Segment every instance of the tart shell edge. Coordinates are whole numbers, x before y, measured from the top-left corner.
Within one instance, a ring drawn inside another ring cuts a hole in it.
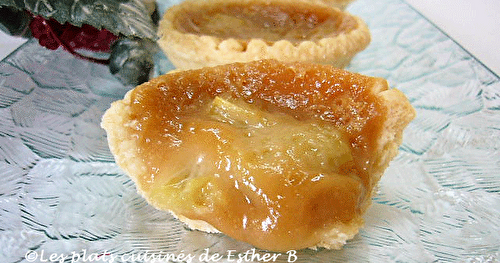
[[[233,38],[222,39],[215,36],[180,32],[173,23],[178,13],[184,11],[185,5],[192,4],[197,7],[209,3],[213,5],[236,2],[241,3],[264,3],[276,1],[278,3],[293,3],[293,1],[285,0],[272,1],[260,0],[245,0],[241,1],[229,0],[213,0],[209,1],[188,1],[170,8],[160,22],[158,32],[159,37],[158,44],[176,68],[183,69],[191,69],[226,64],[234,62],[246,62],[263,59],[274,59],[291,62],[298,61],[332,65],[338,68],[343,68],[347,66],[355,55],[365,49],[371,41],[370,31],[366,23],[360,18],[338,9],[319,2],[306,2],[301,4],[324,6],[323,8],[335,9],[335,11],[351,18],[356,22],[356,29],[333,36],[327,36],[317,40],[305,40],[299,43],[293,43],[287,40],[281,40],[273,42],[269,42],[259,38],[254,38],[247,41],[243,41]]]

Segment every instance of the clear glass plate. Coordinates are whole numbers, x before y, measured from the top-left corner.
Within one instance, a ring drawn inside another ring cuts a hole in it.
[[[173,256],[182,263],[182,254],[192,256],[191,262],[199,262],[207,252],[211,255],[221,254],[210,262],[236,262],[235,254],[248,252],[264,256],[264,252],[220,234],[207,234],[189,230],[167,213],[153,209],[137,194],[133,183],[115,164],[108,148],[104,131],[99,126],[101,116],[113,101],[120,98],[129,88],[123,86],[110,75],[107,67],[75,58],[63,50],[51,51],[39,46],[36,41],[29,41],[0,63],[0,262],[45,262],[49,261],[66,262],[146,262]],[[273,254],[278,262],[496,262],[500,256],[500,79],[401,0],[357,0],[347,10],[365,19],[370,27],[373,39],[369,47],[355,57],[348,69],[368,75],[383,77],[406,94],[416,109],[418,116],[407,129],[399,155],[391,164],[381,181],[373,205],[365,216],[366,224],[359,234],[340,251],[318,250],[297,250],[295,256]],[[160,54],[157,59],[157,75],[174,67]],[[162,9],[168,7],[171,2],[161,2]],[[256,258],[241,262],[259,262]]]

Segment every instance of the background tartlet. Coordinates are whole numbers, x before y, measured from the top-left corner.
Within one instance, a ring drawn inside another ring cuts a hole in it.
[[[359,18],[330,5],[317,2],[309,2],[297,0],[188,0],[167,10],[160,23],[158,32],[159,38],[158,43],[169,59],[177,68],[188,69],[225,64],[235,62],[246,62],[261,59],[276,59],[284,61],[305,61],[331,65],[341,68],[347,66],[355,55],[366,48],[370,41],[370,34],[367,25]]]

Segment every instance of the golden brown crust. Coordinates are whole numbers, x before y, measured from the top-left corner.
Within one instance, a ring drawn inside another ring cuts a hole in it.
[[[390,89],[386,81],[380,78],[366,78],[367,88],[371,93],[375,94],[379,101],[387,111],[384,119],[373,150],[377,156],[373,163],[373,171],[371,185],[376,185],[389,163],[397,154],[398,148],[401,143],[404,129],[415,116],[415,111],[403,93],[396,89]],[[114,102],[109,110],[104,114],[101,125],[107,132],[108,140],[111,151],[114,155],[119,166],[137,183],[137,176],[143,174],[146,169],[138,157],[136,152],[137,146],[134,140],[130,140],[131,135],[128,127],[135,125],[127,118],[130,107],[133,103],[131,95],[133,91],[129,91],[123,100]],[[356,235],[363,224],[363,219],[359,215],[345,223],[339,222],[328,231],[322,232],[322,239],[313,248],[324,247],[330,249],[339,249],[350,239]],[[209,232],[219,232],[216,228],[203,220],[192,220],[182,215],[174,215],[191,228]],[[275,61],[251,62],[241,68],[257,70],[258,63],[266,63],[293,68],[300,72],[302,68],[309,67],[296,63],[280,63]],[[163,79],[176,76],[182,77],[183,72],[178,72],[169,76],[163,76],[142,85],[148,88],[159,88]],[[335,74],[342,78],[348,77],[365,79],[366,77],[355,74],[345,76],[343,71],[329,70],[328,74]],[[224,74],[231,65],[227,65],[211,69],[211,74]],[[147,198],[146,194],[138,183],[138,191]],[[361,209],[364,212],[371,202],[367,201]]]
[[[329,64],[339,68],[346,67],[355,55],[366,48],[371,40],[368,27],[360,18],[319,2],[303,2],[295,0],[215,0],[203,1],[189,0],[179,5],[171,7],[160,22],[158,33],[160,38],[158,44],[177,68],[184,69],[191,69],[237,62],[245,62],[262,59],[276,59],[284,61],[301,61],[314,62],[322,64]],[[264,4],[277,3],[285,5],[296,5],[300,4],[317,8],[318,5],[344,18],[352,20],[355,28],[340,34],[326,35],[320,39],[306,40],[299,43],[295,43],[284,39],[277,41],[268,41],[258,38],[244,41],[240,39],[230,38],[223,39],[219,37],[210,35],[200,35],[182,32],[176,28],[174,21],[178,14],[191,9],[198,9],[207,5],[212,6],[224,5],[229,3],[258,4]]]
[[[129,110],[131,103],[131,91],[128,91],[123,100],[115,101],[103,116],[101,123],[101,127],[106,130],[109,148],[115,157],[116,162],[126,174],[130,175],[131,179],[138,185],[137,178],[131,175],[143,174],[146,169],[141,162],[136,162],[136,154],[133,149],[136,149],[136,142],[129,139],[129,132],[128,127],[132,125],[128,119],[126,114]]]
[[[323,3],[331,6],[336,7],[340,9],[345,9],[348,5],[354,1],[355,0],[316,0],[314,1],[319,1]]]

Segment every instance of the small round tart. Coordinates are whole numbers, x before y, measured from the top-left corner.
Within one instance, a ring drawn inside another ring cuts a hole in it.
[[[159,209],[170,211],[193,229],[222,233],[260,248],[276,251],[321,247],[339,250],[348,239],[354,237],[363,223],[362,215],[370,204],[373,190],[389,163],[395,156],[401,143],[403,131],[416,113],[402,92],[389,88],[385,80],[352,73],[326,65],[298,62],[280,62],[276,60],[264,60],[169,73],[143,84],[128,92],[124,99],[113,103],[103,117],[102,126],[106,131],[109,145],[118,165],[135,181],[138,190],[150,204]]]
[[[275,59],[285,61],[305,61],[331,65],[341,68],[347,66],[355,54],[366,48],[370,41],[370,33],[365,23],[359,18],[342,11],[338,8],[317,2],[309,2],[298,0],[188,0],[167,10],[160,23],[158,33],[160,38],[157,42],[173,64],[180,69],[190,69],[225,64],[233,62],[246,62],[261,59]]]

